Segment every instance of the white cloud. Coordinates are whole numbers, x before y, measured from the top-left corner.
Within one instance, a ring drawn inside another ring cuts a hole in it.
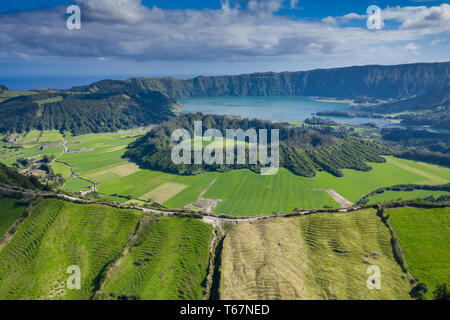
[[[431,42],[431,45],[434,46],[443,46],[450,45],[450,39],[446,39],[442,38],[443,39],[436,39]]]
[[[413,43],[409,43],[405,45],[405,49],[410,52],[416,54],[420,53],[419,52],[420,46],[417,45]]]
[[[384,57],[401,56],[413,52],[418,53],[420,48],[414,43],[425,36],[434,35],[438,37],[443,32],[450,31],[450,27],[446,19],[450,6],[444,5],[437,7],[402,7],[389,8],[383,11],[384,18],[402,22],[399,29],[374,32],[367,30],[365,21],[361,21],[361,27],[348,28],[338,26],[339,18],[328,17],[320,21],[310,21],[279,16],[272,14],[282,8],[283,0],[248,1],[245,5],[230,1],[223,1],[220,10],[166,10],[142,6],[140,0],[76,0],[82,6],[82,30],[65,29],[64,6],[46,10],[25,12],[0,16],[0,56],[21,55],[26,58],[37,56],[111,58],[131,59],[137,61],[172,60],[197,61],[242,61],[260,59],[287,59],[306,60],[315,57],[337,61],[344,58],[353,61],[379,61]],[[364,19],[363,15],[350,13],[344,19]]]

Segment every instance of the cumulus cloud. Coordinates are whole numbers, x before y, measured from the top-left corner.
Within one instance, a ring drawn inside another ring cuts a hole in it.
[[[405,49],[410,52],[416,54],[420,53],[419,52],[420,46],[417,45],[413,43],[409,43],[405,45]]]
[[[138,61],[162,60],[209,61],[241,61],[254,58],[265,59],[269,58],[280,59],[288,57],[298,59],[317,57],[352,57],[405,55],[409,52],[418,52],[419,46],[413,48],[414,42],[424,36],[450,30],[448,15],[450,6],[391,8],[386,9],[386,18],[401,21],[400,29],[375,32],[368,31],[363,20],[360,28],[346,28],[339,25],[339,18],[329,17],[317,22],[274,15],[284,4],[298,6],[298,1],[268,0],[250,0],[244,3],[224,0],[219,10],[165,10],[143,6],[140,0],[75,0],[81,6],[82,18],[82,30],[66,30],[65,25],[65,7],[57,7],[45,10],[0,15],[0,56],[11,56],[31,58],[35,56],[113,58],[131,59]],[[362,15],[346,14],[345,19],[363,19]]]

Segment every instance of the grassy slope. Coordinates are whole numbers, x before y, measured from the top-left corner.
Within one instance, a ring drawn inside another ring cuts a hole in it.
[[[172,299],[194,299],[198,300],[202,298],[202,282],[205,278],[208,265],[209,249],[211,238],[212,227],[197,219],[183,218],[162,218],[149,228],[148,233],[144,234],[141,244],[132,248],[131,252],[120,260],[115,269],[110,272],[110,276],[105,283],[103,291],[107,295],[119,296],[124,295],[137,297],[141,299],[161,300]]]
[[[370,198],[370,203],[373,204],[383,202],[394,201],[400,199],[405,200],[424,199],[431,196],[438,198],[444,195],[450,195],[450,193],[445,191],[440,191],[418,190],[412,191],[387,191],[383,193],[375,195]]]
[[[15,221],[23,215],[26,207],[22,206],[16,206],[16,200],[3,197],[0,194],[0,209],[1,207],[0,216],[0,237],[8,230]]]
[[[31,215],[19,228],[14,238],[0,253],[0,299],[89,299],[95,291],[97,278],[108,263],[120,253],[129,236],[133,234],[141,212],[119,210],[107,207],[88,205],[81,206],[57,200],[44,200],[33,210]],[[65,283],[68,277],[65,270],[72,265],[78,265],[81,269],[81,290],[67,290]]]
[[[293,218],[284,218],[258,221],[239,225],[231,231],[225,239],[222,257],[222,274],[220,288],[221,298],[226,299],[408,299],[410,287],[406,279],[402,279],[402,270],[393,258],[389,232],[376,215],[373,209],[347,214],[324,214]],[[368,264],[364,264],[364,260],[381,267],[381,290],[369,290],[366,285]],[[364,257],[373,252],[381,254],[377,259]]]
[[[403,208],[388,210],[391,223],[400,240],[400,243],[405,253],[405,258],[411,274],[420,281],[427,283],[431,292],[437,284],[445,283],[450,284],[450,209],[430,209]]]

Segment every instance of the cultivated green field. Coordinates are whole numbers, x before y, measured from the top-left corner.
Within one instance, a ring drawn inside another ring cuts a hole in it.
[[[57,162],[53,162],[51,166],[55,174],[60,174],[66,179],[71,177],[71,173],[69,167],[62,163]]]
[[[15,149],[0,148],[0,161],[10,166],[19,157],[30,158],[41,157],[45,154],[58,156],[57,160],[69,163],[73,168],[74,172],[82,177],[95,182],[101,197],[124,203],[128,199],[112,196],[121,195],[136,199],[157,201],[170,208],[182,208],[197,201],[201,193],[213,180],[218,179],[205,194],[204,198],[220,200],[214,212],[246,216],[276,212],[289,212],[295,209],[307,209],[327,207],[339,208],[340,204],[326,191],[333,190],[352,203],[357,202],[364,195],[378,188],[403,184],[442,184],[450,182],[450,169],[442,167],[386,156],[387,163],[371,163],[373,170],[369,172],[363,172],[352,170],[343,170],[344,177],[339,178],[320,171],[314,179],[297,176],[282,168],[279,173],[273,176],[262,176],[247,170],[239,170],[226,173],[211,172],[193,176],[182,176],[147,170],[142,170],[122,157],[127,145],[146,132],[138,129],[113,133],[91,134],[74,137],[66,134],[66,145],[70,152],[62,154],[62,143],[55,141],[48,145],[33,141],[42,133],[32,131],[26,135],[25,140],[32,141],[24,144],[22,149]],[[68,181],[61,189],[72,193],[90,189],[90,184],[79,179],[71,179],[68,168],[58,162],[51,164],[56,173],[61,173]],[[388,193],[375,197],[373,201],[381,201],[402,198],[406,199],[415,198],[415,194],[403,194],[399,196]],[[57,140],[63,138],[58,131],[43,131],[40,140]]]
[[[226,173],[206,173],[196,176],[181,176],[146,170],[141,170],[123,178],[109,180],[103,176],[105,182],[99,185],[98,190],[103,193],[128,195],[134,198],[139,198],[167,182],[173,182],[190,186],[163,203],[167,207],[180,208],[190,203],[195,202],[200,192],[205,188],[217,177],[217,180],[205,194],[205,198],[222,200],[216,208],[215,213],[223,213],[244,216],[276,212],[289,212],[295,209],[304,209],[339,206],[325,190],[334,190],[355,204],[363,195],[381,187],[402,184],[419,183],[438,184],[450,181],[450,169],[388,157],[388,162],[383,164],[371,163],[373,170],[369,172],[363,172],[352,170],[343,170],[345,175],[341,178],[335,177],[327,173],[319,172],[315,178],[308,178],[297,176],[282,168],[276,176],[262,176],[247,170],[237,170]]]
[[[413,191],[385,191],[384,193],[373,195],[375,196],[370,197],[370,203],[373,204],[377,203],[393,201],[398,200],[407,200],[424,199],[433,196],[434,198],[438,198],[441,196],[446,196],[450,195],[450,193],[445,191],[441,191],[419,190],[415,190]]]
[[[212,227],[197,219],[183,218],[161,218],[160,220],[151,222],[142,233],[137,245],[132,247],[129,253],[119,260],[116,265],[109,273],[106,281],[102,289],[102,298],[126,296],[149,300],[176,300],[180,299],[189,300],[202,300],[202,282],[206,276],[209,258],[209,249],[212,232]]]
[[[264,220],[241,224],[232,229],[225,239],[223,247],[220,288],[220,299],[305,299],[349,299],[353,300],[366,299],[408,299],[411,288],[400,267],[393,257],[389,231],[377,216],[375,210],[364,210],[345,214],[317,214],[301,217]],[[370,290],[367,286],[368,266],[378,266],[381,272],[381,290]]]
[[[76,193],[77,193],[81,191],[86,191],[91,189],[92,185],[88,182],[75,177],[67,180],[65,185],[60,189],[67,192]]]
[[[11,242],[0,251],[0,299],[90,299],[97,289],[99,277],[107,264],[119,255],[128,239],[134,232],[138,221],[142,213],[134,211],[120,210],[102,206],[88,205],[78,205],[58,200],[43,200],[33,209],[31,214],[19,228]],[[78,265],[81,271],[81,290],[69,290],[65,284],[69,276],[66,272],[68,267]]]
[[[0,196],[0,237],[12,226],[14,222],[24,214],[26,207],[18,205],[16,205],[16,200],[7,198]]]
[[[436,285],[444,283],[450,284],[450,209],[430,209],[402,208],[389,210],[387,212],[390,216],[391,223],[395,231],[399,238],[401,246],[404,251],[406,260],[410,273],[420,281],[426,283],[432,292]]]
[[[47,131],[43,131],[42,134],[41,138],[39,140],[40,143],[60,142],[62,142],[64,139],[60,132],[56,130],[45,130]]]

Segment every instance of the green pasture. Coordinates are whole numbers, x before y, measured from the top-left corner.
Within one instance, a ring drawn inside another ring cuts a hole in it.
[[[19,299],[51,299],[90,299],[98,288],[100,276],[108,264],[120,254],[128,239],[134,232],[138,221],[142,214],[136,211],[119,210],[108,207],[91,205],[78,205],[58,200],[43,200],[33,210],[30,217],[20,226],[11,242],[0,251],[0,299],[4,300]],[[79,266],[81,273],[81,290],[72,290],[66,285],[71,274],[67,274],[67,269],[72,266]]]
[[[399,208],[386,211],[390,216],[391,223],[400,241],[410,273],[421,282],[426,283],[432,293],[436,286],[443,283],[450,284],[450,208],[440,209]],[[431,298],[431,293],[427,296]]]
[[[209,250],[212,232],[212,227],[197,219],[185,218],[162,218],[156,222],[152,222],[143,233],[137,244],[131,248],[129,253],[118,261],[115,268],[110,273],[102,289],[103,293],[107,296],[114,298],[123,296],[149,300],[202,300],[202,282],[206,277],[208,264]]]

